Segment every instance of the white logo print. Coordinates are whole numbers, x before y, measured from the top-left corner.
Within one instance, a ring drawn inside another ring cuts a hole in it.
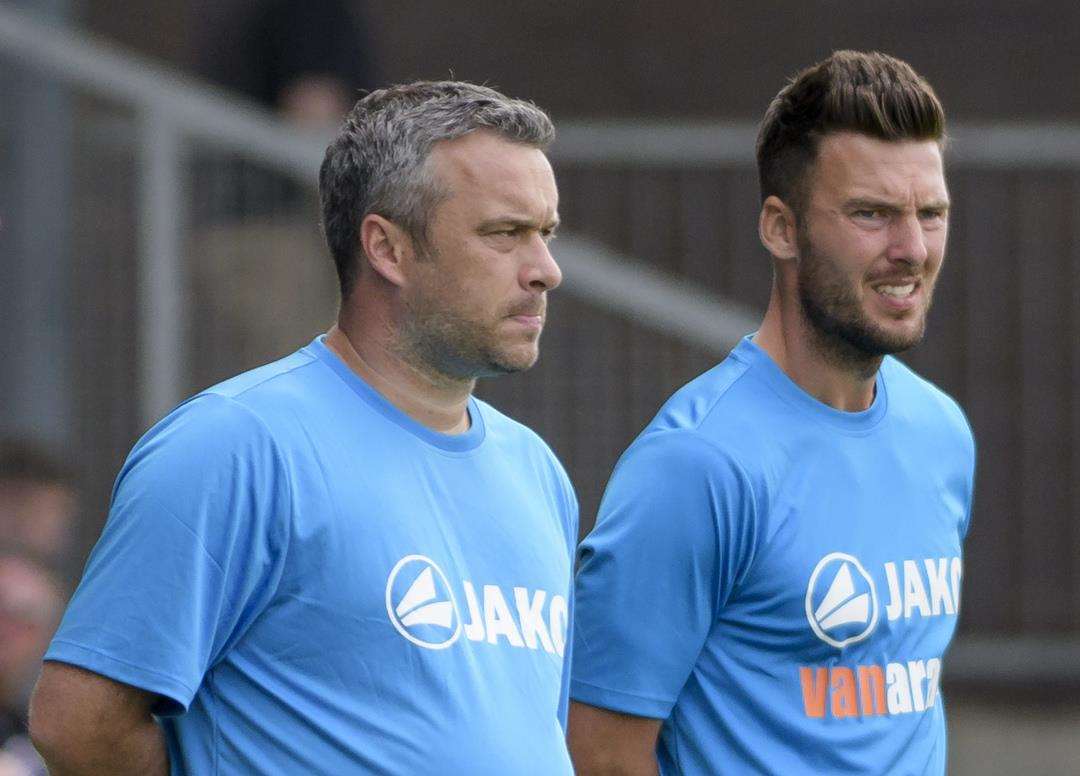
[[[430,559],[421,555],[410,555],[401,559],[390,572],[386,588],[386,608],[390,620],[399,633],[412,643],[430,649],[443,649],[453,644],[461,634],[461,620],[451,587],[443,571]]]
[[[503,588],[496,584],[475,584],[466,578],[458,580],[459,587],[453,587],[441,568],[427,556],[412,554],[403,558],[392,567],[386,584],[385,599],[388,618],[396,630],[411,643],[428,649],[441,650],[453,645],[462,636],[470,642],[543,652],[564,657],[569,611],[567,597],[547,590],[516,585]]]
[[[874,581],[855,557],[844,553],[835,552],[825,556],[816,566],[810,578],[805,601],[807,619],[814,633],[823,641],[835,647],[840,648],[867,638],[876,626],[878,617],[878,603]]]

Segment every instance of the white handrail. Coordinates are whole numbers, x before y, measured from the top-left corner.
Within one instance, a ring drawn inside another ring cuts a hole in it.
[[[662,167],[753,166],[757,126],[744,122],[722,122],[637,120],[632,122],[624,121],[583,121],[559,122],[557,140],[552,150],[553,158],[561,162],[597,164],[626,164]]]
[[[176,166],[186,142],[195,141],[242,154],[309,183],[314,182],[327,137],[300,132],[281,124],[271,113],[83,34],[42,24],[24,13],[0,5],[0,50],[27,66],[138,109],[142,119],[140,137],[144,182],[140,188],[141,238],[140,309],[143,322],[141,366],[144,420],[150,420],[179,398],[180,373],[175,354],[184,352],[184,317],[180,299],[180,236],[175,230],[177,208],[182,206],[178,186],[182,176]],[[565,290],[661,331],[715,352],[723,352],[757,322],[749,310],[620,256],[595,243],[565,237],[557,247],[567,275]],[[563,163],[603,163],[684,167],[752,165],[756,126],[747,122],[659,121],[581,121],[561,123],[552,158]],[[955,163],[996,166],[1049,164],[1080,167],[1080,127],[1066,124],[1016,125],[962,125],[952,130],[949,159]]]
[[[639,166],[683,167],[754,166],[757,125],[746,122],[706,122],[649,120],[621,121],[561,122],[553,157],[562,162],[623,164]],[[961,123],[950,127],[946,158],[949,163],[972,167],[995,168],[1026,166],[1054,166],[1060,168],[1080,168],[1080,125],[1058,122],[970,124]]]
[[[701,284],[675,278],[621,255],[596,242],[578,237],[561,235],[552,245],[552,251],[563,271],[565,282],[559,292],[566,291],[641,324],[718,355],[726,355],[742,336],[757,329],[761,315],[748,306],[729,300],[722,300],[702,289]]]
[[[137,269],[138,349],[138,375],[140,416],[146,426],[164,415],[180,400],[187,364],[187,318],[183,303],[186,296],[186,274],[182,270],[182,247],[186,208],[184,165],[185,148],[181,134],[163,113],[151,111],[142,118],[139,148],[138,183],[139,217],[138,221],[140,261]]]
[[[145,113],[160,116],[183,134],[208,144],[264,160],[271,166],[310,182],[314,181],[325,148],[326,138],[293,130],[280,123],[267,111],[233,96],[161,67],[146,59],[120,50],[114,46],[66,28],[51,28],[22,13],[0,4],[0,51],[9,55],[22,66],[45,72],[71,85],[78,86],[116,101],[136,106]]]
[[[143,424],[148,425],[181,399],[186,348],[181,225],[183,204],[181,159],[191,140],[256,158],[268,166],[312,184],[328,138],[287,128],[267,112],[82,34],[46,26],[25,15],[0,5],[0,49],[19,62],[71,84],[137,108],[139,116],[140,187],[139,338],[140,407]],[[723,302],[689,284],[614,254],[600,245],[565,237],[560,246],[566,277],[565,291],[670,335],[721,355],[741,338],[757,321],[738,305]],[[564,144],[571,155],[587,137],[570,125]]]

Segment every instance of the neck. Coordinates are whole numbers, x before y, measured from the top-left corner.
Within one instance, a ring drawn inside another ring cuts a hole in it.
[[[876,375],[883,357],[863,357],[847,351],[845,344],[826,341],[826,336],[814,329],[807,320],[794,294],[782,294],[775,282],[764,320],[754,340],[793,381],[809,394],[837,410],[855,412],[869,409],[874,399]]]
[[[338,322],[328,331],[325,340],[326,346],[369,385],[397,408],[427,428],[446,434],[463,433],[469,429],[468,398],[476,381],[449,378],[410,360],[397,344],[393,327],[386,325],[378,326],[346,315],[344,303]]]

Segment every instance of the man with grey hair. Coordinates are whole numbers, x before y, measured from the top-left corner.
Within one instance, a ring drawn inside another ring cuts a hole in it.
[[[31,734],[55,772],[67,774],[314,774],[369,773],[570,774],[564,736],[571,563],[577,528],[577,503],[564,470],[538,436],[471,396],[476,378],[524,370],[536,362],[548,291],[559,285],[560,272],[546,246],[557,224],[557,189],[544,149],[554,136],[550,120],[539,108],[476,85],[445,82],[412,84],[373,92],[357,104],[328,150],[319,176],[324,225],[343,293],[337,325],[295,354],[206,390],[175,410],[138,442],[119,476],[107,525],[48,654],[31,710]]]

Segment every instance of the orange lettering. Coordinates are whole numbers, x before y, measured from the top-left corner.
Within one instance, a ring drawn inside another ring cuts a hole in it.
[[[827,677],[827,669],[821,668],[800,667],[799,671],[804,703],[805,712],[808,717],[821,718],[825,717],[825,708]]]
[[[884,714],[886,709],[885,702],[884,673],[881,667],[877,665],[857,666],[862,715],[867,716]]]
[[[831,679],[832,691],[831,696],[833,717],[840,718],[858,716],[858,711],[856,695],[855,675],[851,668],[837,666],[831,669]]]

